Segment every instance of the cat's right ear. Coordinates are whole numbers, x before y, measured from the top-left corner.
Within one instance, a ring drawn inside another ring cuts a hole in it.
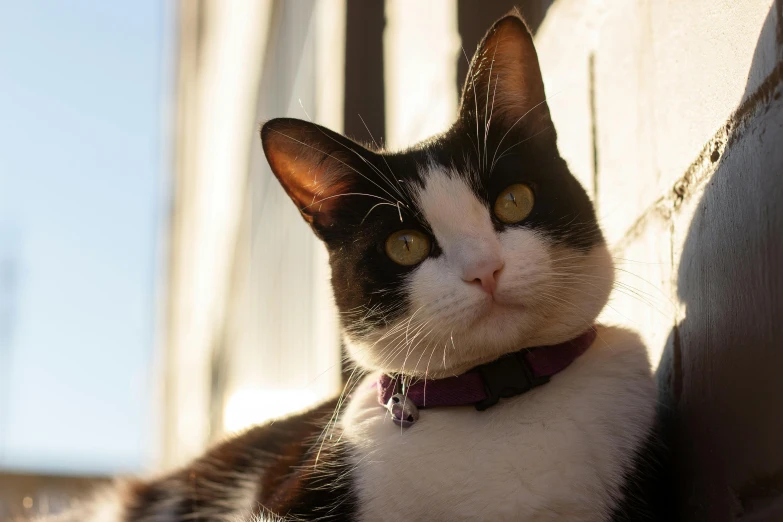
[[[265,123],[261,130],[262,145],[272,171],[305,219],[322,240],[334,224],[341,205],[340,196],[347,195],[353,192],[366,163],[370,161],[373,153],[349,139],[314,123],[290,118],[276,118]]]

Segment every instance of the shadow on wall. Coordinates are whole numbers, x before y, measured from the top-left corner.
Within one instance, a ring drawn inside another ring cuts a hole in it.
[[[674,220],[675,245],[687,230],[677,276],[678,297],[685,306],[685,318],[672,330],[659,369],[665,426],[674,462],[672,469],[679,519],[719,521],[758,521],[783,520],[783,98],[783,0],[776,1],[768,15],[757,44],[742,104],[704,150],[702,163],[698,161],[674,189],[681,199]],[[715,171],[701,192],[698,175]]]

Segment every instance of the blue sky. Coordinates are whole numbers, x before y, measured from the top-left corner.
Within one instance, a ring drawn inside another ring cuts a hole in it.
[[[11,345],[0,350],[0,421],[0,467],[31,470],[100,473],[139,469],[148,460],[152,446],[151,373],[158,240],[163,212],[161,201],[164,172],[163,118],[166,102],[164,84],[165,2],[150,0],[119,2],[100,0],[60,1],[0,0],[0,243],[0,256],[12,257],[17,268],[17,292],[11,297],[15,316]]]

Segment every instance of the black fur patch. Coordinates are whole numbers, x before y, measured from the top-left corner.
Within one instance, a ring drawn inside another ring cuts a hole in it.
[[[611,522],[667,522],[673,520],[675,511],[671,477],[667,476],[670,469],[669,462],[669,452],[663,441],[663,432],[659,423],[645,442],[637,451],[632,466],[625,475],[625,481],[622,490],[622,500],[616,505],[612,515]]]
[[[324,520],[349,521],[355,519],[356,503],[344,447],[327,443],[322,446],[317,440],[337,404],[331,401],[315,409],[254,428],[213,448],[186,468],[151,482],[131,484],[126,493],[126,521],[160,521],[199,520],[205,522],[226,520],[230,517],[248,517],[262,514],[306,520]],[[317,465],[315,459],[321,452]]]

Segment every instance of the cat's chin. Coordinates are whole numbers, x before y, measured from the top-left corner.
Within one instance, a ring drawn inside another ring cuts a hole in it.
[[[464,332],[460,332],[461,336],[467,335],[485,339],[488,333],[494,333],[493,337],[496,337],[498,331],[505,331],[516,330],[520,324],[525,322],[525,306],[521,304],[498,301],[493,299],[488,301],[477,308],[476,313],[472,320],[466,323],[466,327]]]
[[[500,298],[493,298],[485,307],[485,312],[482,318],[489,318],[496,314],[521,314],[525,312],[526,308],[524,304]]]
[[[409,347],[403,348],[396,342],[388,342],[384,335],[362,340],[346,338],[346,346],[352,359],[365,368],[391,373],[402,373],[421,377],[440,378],[462,373],[476,366],[496,359],[505,354],[535,345],[533,339],[542,339],[535,334],[535,320],[526,313],[524,305],[490,300],[478,307],[471,320],[465,320],[462,326],[438,335],[421,339],[417,339],[417,331],[413,330],[408,333]]]

